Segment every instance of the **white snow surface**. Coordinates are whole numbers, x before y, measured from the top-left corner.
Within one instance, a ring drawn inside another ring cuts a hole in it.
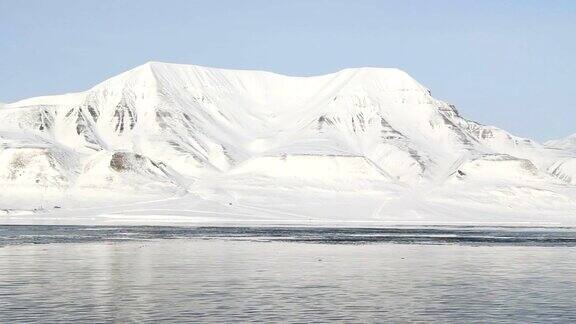
[[[576,152],[576,133],[565,138],[564,138],[556,140],[552,140],[545,143],[545,145],[549,147],[554,148],[573,151],[574,152]]]
[[[376,226],[394,224],[458,224],[555,225],[570,226],[576,224],[576,137],[541,144],[463,118],[453,106],[432,97],[431,92],[400,69],[356,68],[321,76],[294,77],[259,71],[227,70],[195,66],[150,62],[102,82],[86,92],[33,98],[0,106],[0,223],[117,224],[269,224]]]

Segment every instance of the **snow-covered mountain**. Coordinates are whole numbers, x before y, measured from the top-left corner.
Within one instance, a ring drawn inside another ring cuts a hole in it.
[[[122,203],[141,204],[154,199],[167,220],[183,214],[187,220],[222,221],[205,215],[229,215],[230,220],[339,221],[506,222],[576,220],[576,142],[572,139],[541,144],[463,118],[455,107],[433,97],[429,91],[404,72],[396,69],[356,68],[316,77],[292,77],[258,71],[240,71],[151,62],[107,80],[85,92],[34,98],[0,106],[0,209],[46,209],[56,206],[64,208],[42,214],[42,218],[75,210],[81,205],[90,205],[101,214],[99,207],[113,208],[107,212],[126,215],[126,209],[111,207]],[[149,208],[136,213],[150,216]],[[170,208],[162,205],[171,200]]]
[[[552,140],[545,143],[546,146],[559,149],[566,150],[576,151],[576,134],[573,134],[569,136],[561,139],[556,140]]]
[[[549,141],[545,143],[547,147],[565,152],[571,152],[568,156],[562,159],[557,160],[549,169],[550,172],[557,177],[564,180],[566,182],[576,185],[576,158],[573,157],[576,156],[576,134],[572,135],[562,139]]]

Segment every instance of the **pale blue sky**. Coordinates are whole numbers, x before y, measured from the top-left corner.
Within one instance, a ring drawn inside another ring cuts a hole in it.
[[[518,135],[544,140],[576,133],[576,94],[574,80],[576,73],[576,1],[534,0],[433,1],[293,0],[275,1],[271,0],[149,1],[0,0],[0,101],[10,102],[27,97],[84,90],[109,77],[151,60],[230,68],[267,70],[290,75],[311,75],[332,72],[348,67],[372,66],[402,68],[431,90],[434,96],[456,104],[465,117],[504,128]]]

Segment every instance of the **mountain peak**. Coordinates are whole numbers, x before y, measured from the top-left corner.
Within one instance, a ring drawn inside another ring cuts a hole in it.
[[[552,140],[546,142],[545,145],[549,147],[564,149],[572,150],[576,151],[576,133],[560,139]]]
[[[238,70],[207,67],[195,65],[168,63],[150,61],[119,76],[120,80],[126,76],[133,78],[153,78],[160,86],[165,88],[212,89],[225,92],[240,92],[259,102],[265,101],[271,104],[280,102],[287,103],[303,98],[307,98],[326,92],[333,92],[339,89],[349,94],[358,93],[357,94],[413,90],[425,95],[430,91],[415,80],[407,73],[397,68],[382,68],[370,67],[348,68],[332,73],[310,76],[292,76],[257,70]]]
[[[360,75],[366,78],[376,78],[399,79],[409,80],[415,83],[418,83],[406,72],[397,68],[369,67],[361,67],[345,68],[337,71],[324,74],[320,74],[305,76],[300,76],[290,75],[262,70],[246,69],[231,69],[188,64],[175,63],[155,61],[149,61],[126,72],[134,71],[149,70],[159,73],[170,71],[182,71],[186,73],[194,72],[214,73],[233,74],[256,75],[290,79],[319,79],[337,75]]]

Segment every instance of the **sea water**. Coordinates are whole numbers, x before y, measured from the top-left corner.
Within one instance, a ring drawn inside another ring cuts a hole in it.
[[[576,322],[576,252],[574,231],[569,229],[449,228],[339,229],[305,228],[216,228],[0,226],[0,323],[95,322],[282,322],[287,323],[320,322],[523,322]]]

